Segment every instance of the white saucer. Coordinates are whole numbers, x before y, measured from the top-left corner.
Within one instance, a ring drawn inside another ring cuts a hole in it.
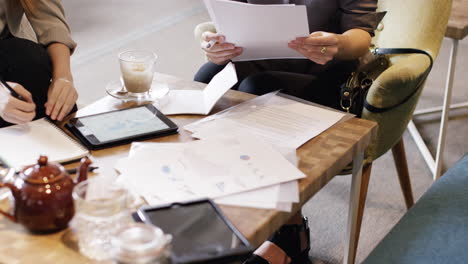
[[[163,83],[153,82],[150,90],[146,93],[137,94],[133,93],[126,92],[125,88],[122,85],[120,81],[113,81],[108,83],[106,87],[106,92],[115,98],[127,101],[156,101],[163,98],[168,94],[169,90],[168,84]]]

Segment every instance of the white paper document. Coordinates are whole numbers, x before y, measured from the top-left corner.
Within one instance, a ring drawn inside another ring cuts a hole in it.
[[[318,135],[343,118],[346,114],[320,107],[300,102],[271,93],[250,100],[224,111],[188,125],[183,128],[193,133],[192,136],[197,138],[204,139],[215,137],[220,134],[249,133],[263,139],[274,146],[281,148],[292,149],[296,149],[312,138]]]
[[[217,198],[215,202],[220,204],[268,209],[273,209],[290,212],[293,203],[299,202],[299,196],[298,181],[292,181],[290,182],[284,183],[249,191]]]
[[[233,61],[286,58],[304,58],[304,56],[292,49],[288,48],[288,43],[298,37],[304,37],[309,35],[308,19],[305,5],[260,5],[244,3],[234,1],[216,0],[205,0],[205,4],[218,32],[226,36],[226,41],[243,48],[243,53],[239,56],[233,59]]]
[[[158,106],[161,112],[166,115],[181,114],[200,114],[207,115],[219,99],[233,86],[237,83],[237,76],[234,64],[228,63],[223,70],[218,73],[203,90],[199,90],[189,89],[185,90],[179,89],[170,91],[167,98],[165,98],[165,104]]]
[[[239,137],[241,138],[220,139],[196,141],[185,143],[150,143],[140,144],[130,153],[129,157],[119,160],[115,167],[121,174],[118,181],[136,193],[140,194],[151,204],[157,204],[191,200],[205,197],[216,198],[292,181],[306,176],[269,145],[254,137]],[[292,194],[292,198],[284,197],[281,199],[286,202],[297,202],[297,192],[289,189],[285,192]],[[279,189],[270,191],[275,196],[271,200],[275,202],[281,198],[281,193]],[[263,202],[266,198],[258,198],[257,202]],[[294,189],[294,183],[290,183]]]
[[[20,168],[27,165],[36,164],[40,155],[46,155],[49,161],[58,162],[64,162],[76,160],[87,155],[89,153],[87,149],[82,146],[58,127],[53,124],[46,119],[42,118],[25,124],[15,125],[0,129],[0,155],[11,167]]]

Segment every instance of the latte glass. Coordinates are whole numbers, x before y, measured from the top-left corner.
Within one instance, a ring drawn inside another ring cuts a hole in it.
[[[120,64],[121,76],[125,90],[133,96],[146,95],[150,91],[153,79],[154,71],[154,67],[157,57],[154,53],[150,51],[138,50],[132,50],[130,51],[126,51],[119,54],[119,60]]]

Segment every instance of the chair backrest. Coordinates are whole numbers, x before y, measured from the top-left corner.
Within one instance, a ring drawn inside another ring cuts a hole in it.
[[[390,66],[374,82],[370,89],[366,99],[371,105],[382,108],[399,105],[391,110],[381,113],[376,113],[363,109],[363,118],[375,121],[380,125],[376,136],[366,152],[366,162],[370,162],[385,153],[399,141],[411,118],[422,90],[418,85],[429,69],[429,60],[423,55],[390,55]],[[452,5],[452,0],[378,0],[378,11],[388,11],[373,39],[373,44],[380,48],[415,48],[422,49],[431,54],[434,59],[437,57],[445,32]],[[402,104],[397,105],[417,89],[419,90]]]
[[[376,37],[374,37],[373,42],[377,47],[386,48],[417,48],[425,50],[431,54],[434,59],[438,54],[451,10],[452,0],[378,0],[378,11],[387,11],[386,15],[379,26],[383,29],[376,31]]]

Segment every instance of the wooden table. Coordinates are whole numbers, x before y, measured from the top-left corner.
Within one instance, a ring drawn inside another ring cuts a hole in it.
[[[292,213],[287,213],[271,210],[226,206],[221,206],[222,210],[234,224],[249,240],[255,246],[260,245],[266,238],[287,221],[289,217],[300,210],[301,206],[323,187],[348,164],[354,160],[354,168],[351,190],[351,198],[346,237],[348,244],[345,250],[345,263],[352,259],[354,235],[356,227],[358,197],[361,185],[361,179],[363,152],[370,141],[377,127],[376,123],[356,118],[352,118],[344,122],[338,123],[328,130],[308,142],[298,149],[299,167],[308,177],[299,181],[300,195],[300,203],[294,205]],[[0,216],[0,263],[12,264],[17,263],[96,263],[79,254],[75,237],[72,230],[68,229],[61,232],[49,235],[35,235],[27,233],[20,225],[11,222]],[[116,174],[112,167],[118,158],[127,156],[131,145],[125,145],[108,149],[91,152],[95,162],[99,167],[98,175]],[[123,104],[119,101],[110,97],[105,97],[77,113],[81,115],[126,107],[130,104]],[[254,96],[236,91],[229,91],[216,105],[213,112],[219,111],[247,100]],[[188,132],[181,129],[179,134],[151,140],[157,142],[183,142],[193,140]],[[189,85],[195,88],[201,88],[199,84],[183,82],[173,77],[161,74],[159,79],[169,83],[171,87],[185,87]],[[203,117],[196,115],[183,115],[171,117],[180,127]]]
[[[452,91],[459,41],[465,38],[468,34],[468,0],[453,0],[451,13],[446,30],[445,36],[451,39],[452,43],[449,66],[448,70],[444,97],[443,106],[419,110],[414,112],[414,116],[433,113],[442,112],[441,117],[441,123],[439,133],[438,143],[435,160],[423,140],[412,120],[409,124],[408,127],[410,133],[414,139],[418,148],[421,152],[428,166],[433,174],[434,180],[441,176],[444,149],[445,147],[446,133],[448,122],[448,115],[450,110],[468,107],[468,102],[463,103],[451,104]]]

